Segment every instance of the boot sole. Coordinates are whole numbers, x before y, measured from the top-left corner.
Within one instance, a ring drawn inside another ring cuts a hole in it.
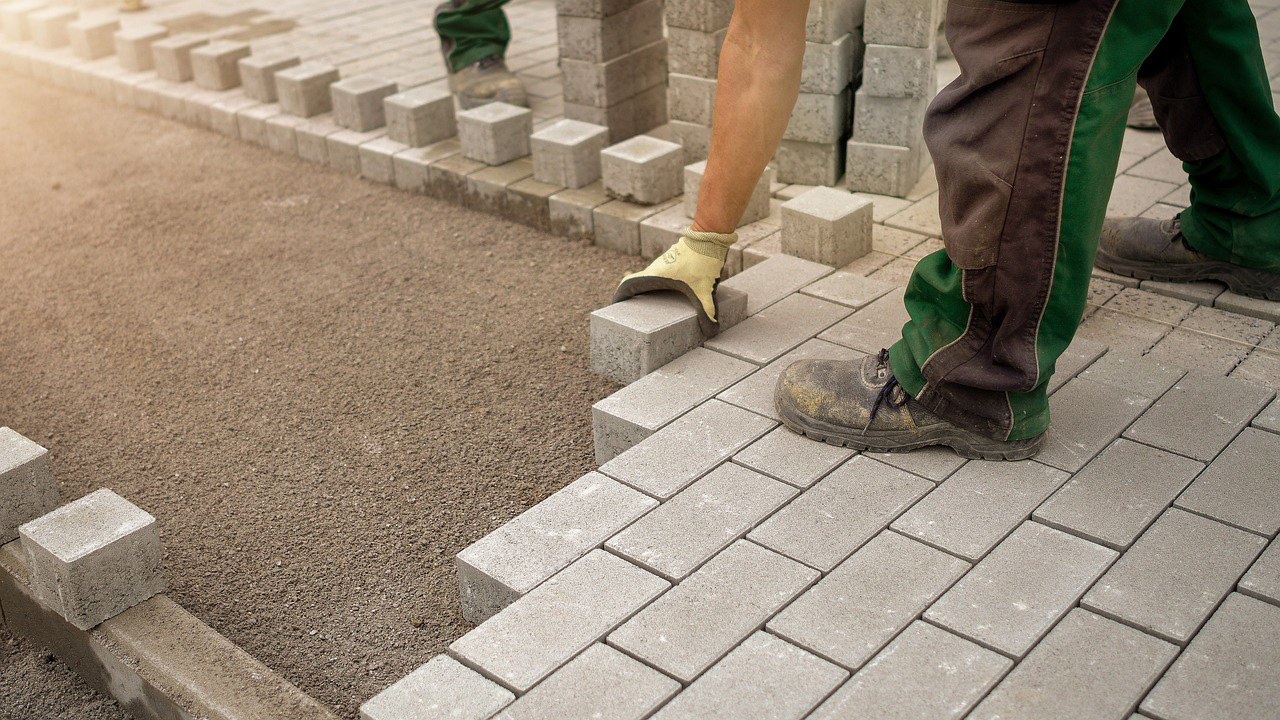
[[[946,446],[964,458],[1001,461],[1025,460],[1035,456],[1043,446],[1045,433],[1026,440],[1001,441],[953,427],[939,427],[913,431],[869,431],[865,434],[845,428],[830,425],[806,416],[785,402],[775,392],[775,406],[784,425],[793,431],[811,439],[864,452],[905,452],[929,446]]]
[[[1171,282],[1189,282],[1211,280],[1225,283],[1232,292],[1255,298],[1280,301],[1280,274],[1244,267],[1221,261],[1215,261],[1183,265],[1175,265],[1124,260],[1099,249],[1094,264],[1103,270],[1138,279]]]

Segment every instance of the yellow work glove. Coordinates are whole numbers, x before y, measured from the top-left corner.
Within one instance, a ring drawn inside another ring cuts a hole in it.
[[[725,234],[697,231],[690,227],[684,231],[681,238],[644,270],[624,277],[614,295],[613,302],[619,302],[639,294],[660,290],[673,290],[684,294],[694,306],[703,334],[710,337],[719,331],[719,317],[715,293],[728,250],[737,239],[737,233]]]

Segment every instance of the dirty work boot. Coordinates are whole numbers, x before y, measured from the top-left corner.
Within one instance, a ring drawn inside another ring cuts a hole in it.
[[[1044,443],[1044,434],[1025,440],[999,440],[949,422],[914,401],[899,385],[889,366],[887,349],[859,361],[803,360],[790,365],[778,379],[774,397],[775,407],[784,424],[795,432],[827,443],[870,452],[901,452],[932,445],[948,446],[964,458],[995,460],[1019,460],[1034,456]]]
[[[738,237],[736,233],[725,234],[697,231],[690,227],[684,231],[681,238],[644,270],[624,277],[614,294],[613,302],[620,302],[638,294],[660,290],[673,290],[684,294],[694,306],[702,333],[709,338],[719,331],[719,317],[715,294],[728,250]]]
[[[1210,257],[1193,249],[1181,233],[1180,217],[1165,220],[1130,218],[1107,219],[1103,227],[1095,263],[1099,268],[1125,276],[1160,281],[1184,282],[1211,280],[1223,282],[1234,292],[1253,297],[1280,301],[1280,274],[1247,267]]]
[[[499,101],[523,107],[528,107],[527,95],[522,82],[515,74],[508,69],[503,58],[497,55],[489,55],[455,73],[449,73],[450,90],[458,97],[462,109],[470,109],[486,104]]]

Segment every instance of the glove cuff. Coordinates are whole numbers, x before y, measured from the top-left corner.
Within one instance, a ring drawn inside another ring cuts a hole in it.
[[[725,234],[693,230],[691,226],[684,230],[682,237],[686,245],[692,250],[697,253],[723,262],[726,258],[729,248],[738,240],[737,232]]]

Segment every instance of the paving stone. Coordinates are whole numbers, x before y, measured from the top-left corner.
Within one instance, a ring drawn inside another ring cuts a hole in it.
[[[114,36],[116,54],[121,67],[130,72],[143,72],[154,68],[152,44],[168,36],[169,32],[164,26],[146,24],[144,25],[132,25],[116,32]]]
[[[457,113],[458,131],[464,154],[468,158],[491,165],[499,165],[530,154],[530,136],[532,132],[532,113],[527,109],[500,102],[495,102]]]
[[[26,16],[46,8],[44,0],[21,0],[0,6],[0,25],[2,25],[4,39],[14,43],[20,42],[30,39],[29,29]]]
[[[1077,336],[1109,345],[1113,352],[1118,351],[1134,355],[1143,355],[1171,330],[1171,326],[1179,324],[1196,306],[1189,302],[1161,296],[1127,287],[1081,324]]]
[[[920,614],[970,568],[964,561],[891,532],[883,532],[866,544],[768,623],[768,630],[850,669],[859,668]]]
[[[798,360],[807,359],[824,359],[860,361],[864,354],[822,340],[812,339],[757,371],[718,395],[718,399],[752,411],[757,414],[778,420],[773,399],[778,378],[785,369]]]
[[[606,548],[672,581],[682,580],[796,495],[797,489],[737,465],[726,463],[691,485],[608,541]]]
[[[894,286],[848,272],[839,271],[805,287],[802,292],[806,294],[853,308],[858,311],[880,297],[892,291]]]
[[[1043,720],[1099,720],[1128,716],[1177,654],[1179,648],[1131,628],[1078,608],[1069,613],[1045,638],[991,693],[969,717],[975,720],[992,720],[1015,717],[1033,717]]]
[[[1280,532],[1280,504],[1275,501],[1280,492],[1280,475],[1276,475],[1275,468],[1259,462],[1260,458],[1280,458],[1280,436],[1247,427],[1208,467],[1174,503],[1179,507],[1233,526],[1271,537]]]
[[[1091,365],[1106,353],[1108,348],[1104,345],[1077,336],[1056,360],[1054,370],[1047,387],[1047,392],[1051,395]]]
[[[75,55],[82,60],[95,60],[110,56],[115,52],[114,34],[120,29],[120,21],[112,17],[82,18],[70,22],[67,28],[70,44]]]
[[[411,147],[422,147],[443,141],[458,134],[452,94],[446,90],[429,86],[424,86],[388,96],[382,101],[388,137]]]
[[[664,202],[680,194],[682,183],[683,150],[678,144],[641,135],[611,146],[599,153],[604,183],[607,192],[612,196],[628,202],[646,205],[652,205]]]
[[[299,157],[314,163],[327,165],[329,161],[328,156],[329,149],[328,138],[342,129],[332,123],[328,114],[310,119],[294,128]],[[252,108],[240,114],[240,122],[241,136],[245,137],[246,125],[246,119],[250,117],[253,112]],[[265,136],[265,121],[262,131]]]
[[[1264,538],[1173,508],[1162,515],[1084,597],[1082,606],[1175,643],[1185,644],[1235,584],[1266,545]]]
[[[864,30],[867,43],[880,43],[919,48],[933,47],[941,21],[939,4],[923,0],[867,0],[865,13],[867,20]]]
[[[1169,452],[1121,439],[1105,450],[1035,511],[1034,520],[1118,550],[1127,549],[1172,502],[1203,468],[1203,464]]]
[[[980,559],[1031,516],[1033,510],[1069,479],[1067,474],[1033,461],[1014,462],[970,461],[892,524],[895,530],[971,561]]]
[[[932,484],[918,477],[866,457],[856,457],[834,471],[780,511],[776,513],[748,535],[750,540],[825,572],[829,571],[882,530],[900,514],[933,488]]]
[[[241,85],[241,77],[238,63],[242,59],[249,57],[251,52],[249,44],[231,41],[216,41],[194,49],[191,54],[191,60],[194,80],[197,86],[207,90],[220,91],[232,89]]]
[[[904,302],[905,288],[896,288],[857,312],[819,334],[819,338],[870,354],[889,347],[901,338],[901,329],[909,319]]]
[[[515,696],[508,690],[492,682],[448,656],[438,655],[360,706],[360,720],[484,720],[512,701]]]
[[[155,41],[152,45],[152,51],[156,74],[159,79],[177,83],[187,82],[193,79],[191,56],[193,50],[208,43],[208,36],[194,33],[183,33]]]
[[[47,450],[8,427],[0,427],[0,544],[17,539],[19,526],[44,515],[59,506],[59,485],[53,474],[51,461]]]
[[[815,720],[852,720],[856,718],[961,718],[1008,671],[1012,663],[1006,658],[923,622],[914,622],[900,635],[844,685],[811,716]]]
[[[734,462],[801,488],[807,488],[852,456],[854,451],[841,447],[814,442],[784,427],[779,427],[734,455]]]
[[[1274,433],[1280,433],[1280,398],[1274,401],[1253,420],[1252,425]]]
[[[394,156],[401,151],[408,149],[406,145],[384,136],[361,144],[358,149],[361,176],[372,181],[390,185],[395,185],[394,166]]]
[[[1155,400],[1159,399],[1180,380],[1185,376],[1186,372],[1180,369],[1163,366],[1142,357],[1128,355],[1122,352],[1110,352],[1088,366],[1079,376],[1083,380],[1104,385]]]
[[[292,155],[299,155],[297,141],[297,129],[307,121],[292,115],[280,113],[266,119],[265,123],[268,143],[268,147],[274,151]]]
[[[607,144],[608,128],[573,120],[562,120],[534,134],[531,138],[535,177],[541,181],[571,188],[578,188],[599,180],[602,172],[600,154]]]
[[[931,47],[908,47],[892,44],[866,43],[862,86],[869,94],[881,97],[900,97],[909,98],[931,96],[936,93],[937,78],[935,66],[937,52]]]
[[[1252,347],[1258,343],[1276,326],[1272,323],[1254,318],[1250,318],[1207,307],[1196,307],[1187,318],[1154,346],[1147,356],[1152,361],[1175,367],[1194,367],[1224,375],[1232,371],[1249,353]]]
[[[872,239],[872,203],[841,190],[823,187],[818,187],[782,205],[782,247],[784,253],[832,266],[842,266],[871,251]]]
[[[339,80],[339,70],[333,66],[316,63],[306,63],[281,70],[275,73],[276,90],[281,109],[290,114],[308,118],[329,112],[333,109],[330,86]]]
[[[799,92],[788,126],[784,131],[783,140],[795,142],[829,144],[832,151],[838,152],[844,138],[848,137],[851,119],[850,106],[851,90],[846,88],[841,92],[834,94]],[[780,166],[786,165],[785,161],[779,160]]]
[[[467,176],[463,199],[464,206],[482,212],[505,217],[509,216],[510,210],[508,203],[510,186],[514,183],[532,176],[533,169],[531,160],[526,156],[497,166],[485,167]]]
[[[1276,605],[1280,605],[1280,543],[1272,542],[1241,580],[1237,589],[1241,592],[1252,597],[1266,601]]]
[[[802,70],[800,91],[807,93],[823,93],[836,95],[849,86],[855,74],[854,68],[862,68],[864,50],[860,31],[845,34],[830,43],[806,42]]]
[[[558,720],[562,718],[597,718],[601,720],[642,720],[682,689],[679,683],[604,644],[595,644],[496,716],[494,720]]]
[[[666,24],[670,26],[706,32],[716,31],[727,27],[735,4],[730,0],[668,0],[665,9]]]
[[[1167,282],[1148,280],[1142,280],[1140,284],[1141,289],[1158,294],[1185,300],[1206,306],[1212,306],[1216,298],[1226,290],[1226,285],[1215,281],[1189,282]]]
[[[210,128],[230,138],[240,139],[238,112],[261,104],[256,101],[246,97],[241,96],[230,98],[213,103],[209,108]],[[292,128],[289,137],[290,146],[288,150],[278,150],[293,155],[297,154]]]
[[[749,363],[701,348],[694,348],[687,353],[595,404],[592,409],[593,433],[597,462],[603,464],[753,371],[755,367]]]
[[[73,8],[65,7],[49,7],[44,9],[35,11],[27,15],[27,25],[30,37],[33,43],[40,48],[51,49],[66,46],[69,42],[68,26],[79,16],[79,11]]]
[[[1227,599],[1142,703],[1140,710],[1153,717],[1174,719],[1220,717],[1245,718],[1280,717],[1280,608],[1233,592]]]
[[[851,310],[846,307],[808,296],[796,294],[786,298],[750,317],[738,325],[722,332],[704,343],[707,348],[758,364],[765,364],[775,359],[847,316]]]
[[[755,185],[748,204],[738,222],[738,228],[766,218],[770,213],[770,188],[776,177],[776,169],[767,166]],[[683,172],[683,212],[688,219],[696,218],[697,204],[702,178],[705,173],[706,160],[684,166]]]
[[[557,18],[558,44],[561,58],[582,60],[600,63],[620,57],[639,47],[661,38],[661,27],[662,5],[655,0],[650,0],[633,5],[623,11],[601,17],[581,17],[561,14]]]
[[[511,184],[507,191],[507,217],[517,222],[545,231],[550,228],[549,198],[565,188],[561,186],[541,182],[532,177],[528,177]]]
[[[725,29],[708,32],[703,32],[677,27],[668,27],[669,56],[668,60],[669,72],[706,78],[716,78],[719,62],[719,53],[726,33]]]
[[[1089,282],[1089,294],[1083,314],[1083,319],[1087,319],[1096,312],[1096,310],[1118,294],[1126,286],[1095,277]]]
[[[686,690],[654,716],[655,720],[732,720],[745,717],[766,717],[781,720],[803,718],[848,676],[848,672],[765,632],[757,632],[699,678]]]
[[[1192,371],[1174,386],[1125,432],[1125,437],[1207,462],[1213,459],[1271,400],[1274,394],[1268,390],[1240,380],[1218,377],[1198,371]]]
[[[773,614],[818,578],[818,572],[746,541],[737,541],[677,586],[637,614],[609,636],[609,643],[684,682],[690,682],[755,631]]]
[[[1043,448],[1035,459],[1039,462],[1071,472],[1076,472],[1113,441],[1152,405],[1152,400],[1139,394],[1078,378],[1069,382],[1050,398],[1051,423]]]
[[[632,448],[600,467],[601,472],[658,498],[669,498],[736,452],[775,427],[774,421],[716,400],[711,400],[699,406]]]
[[[328,165],[335,169],[353,176],[359,176],[361,172],[360,147],[367,142],[383,137],[384,133],[380,130],[369,132],[359,132],[344,129],[326,136]]]
[[[267,103],[276,102],[278,98],[275,75],[279,72],[300,65],[302,60],[296,55],[281,53],[272,53],[259,56],[251,55],[240,59],[237,64],[245,95],[260,102]]]
[[[702,343],[703,337],[694,312],[686,298],[675,292],[650,293],[596,310],[590,315],[591,357],[592,371],[621,384],[629,384],[660,368]],[[739,316],[747,300],[742,293],[721,286],[717,291],[717,302],[720,307],[722,325],[728,325],[733,316]]]
[[[621,200],[612,200],[596,207],[593,211],[594,239],[596,245],[613,250],[625,255],[637,255],[641,252],[640,223],[676,205],[676,200],[653,206],[642,205]]]
[[[550,232],[565,237],[582,240],[591,240],[594,236],[594,208],[611,200],[603,190],[603,184],[598,181],[580,188],[570,189],[555,194],[549,198]]]
[[[557,16],[567,16],[601,18],[611,16],[624,11],[636,5],[641,0],[556,0],[555,5]]]
[[[110,490],[100,489],[23,525],[18,528],[31,573],[30,585],[41,602],[81,630],[89,629],[162,591],[165,585],[160,540],[155,518]]]
[[[1114,551],[1037,523],[1027,521],[1001,543],[945,594],[924,614],[927,620],[1014,658],[1023,657],[1077,602],[1084,593],[1118,556]]]
[[[704,160],[708,157],[710,142],[710,127],[700,124],[671,119],[668,124],[676,142],[680,143],[685,148],[684,163],[690,163]]]
[[[800,183],[817,186],[836,186],[845,165],[846,144],[842,142],[812,142],[790,139],[785,139],[780,142],[774,158],[780,180],[789,183]]]
[[[677,203],[669,206],[663,211],[650,216],[642,221],[639,226],[640,240],[640,257],[646,260],[651,260],[663,254],[682,237],[684,230],[690,226],[690,221],[681,205]],[[724,271],[728,274],[731,261],[727,256]]]
[[[574,656],[600,639],[670,587],[665,581],[603,550],[594,550],[450,645],[451,654],[476,667],[518,693],[524,693]]]
[[[1179,186],[1174,183],[1147,179],[1125,174],[1117,177],[1109,201],[1106,213],[1108,217],[1125,216],[1138,216]]]
[[[1280,327],[1274,330],[1231,372],[1230,376],[1236,379],[1246,380],[1280,392]]]
[[[330,86],[335,121],[342,127],[359,132],[365,132],[383,127],[386,123],[384,100],[398,92],[397,84],[383,79],[367,76],[357,76],[339,80]]]
[[[712,78],[707,78],[671,73],[668,78],[668,104],[670,119],[687,122],[710,127],[713,117],[716,80]]]
[[[821,264],[788,256],[775,256],[722,282],[721,287],[729,287],[747,293],[748,297],[747,314],[752,315],[833,272],[832,268]]]
[[[1214,307],[1227,311],[1239,314],[1262,319],[1274,323],[1280,323],[1280,302],[1266,300],[1240,295],[1230,291],[1226,291],[1214,299]]]
[[[906,453],[863,453],[868,457],[907,471],[936,483],[942,482],[966,464],[967,460],[948,448],[934,446],[922,448]]]

